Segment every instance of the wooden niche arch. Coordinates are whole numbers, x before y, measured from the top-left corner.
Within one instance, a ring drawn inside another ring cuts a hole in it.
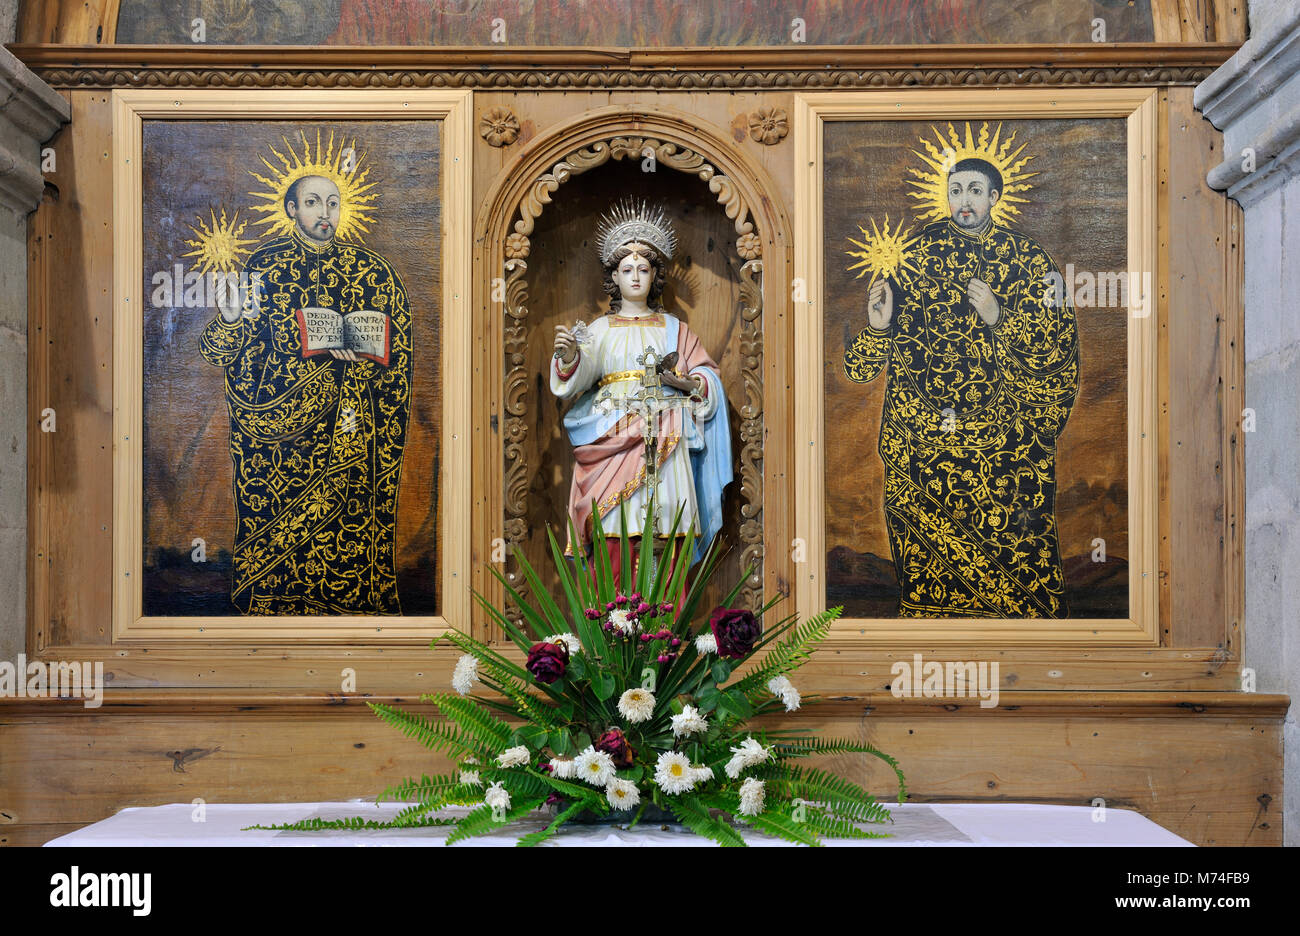
[[[528,426],[536,426],[535,376],[528,367],[529,315],[528,258],[536,222],[560,187],[578,175],[617,160],[655,160],[657,166],[695,176],[709,191],[735,228],[738,272],[741,394],[728,394],[739,416],[737,481],[740,485],[740,571],[753,563],[756,570],[743,584],[740,595],[743,606],[755,609],[761,605],[765,576],[771,574],[764,557],[764,394],[763,249],[785,255],[787,222],[764,192],[772,190],[758,169],[727,143],[725,137],[701,128],[699,119],[658,108],[630,114],[624,106],[595,110],[535,141],[529,153],[521,154],[518,167],[499,187],[481,218],[490,231],[480,231],[478,241],[487,247],[487,269],[504,284],[505,313],[500,323],[504,353],[499,412],[502,418],[500,464],[503,497],[502,534],[506,548],[505,576],[522,593],[526,587],[512,554],[528,535],[528,498],[531,479],[538,466],[529,463]],[[783,567],[772,582],[784,590],[788,573]],[[507,615],[518,622],[521,613],[510,604]],[[781,263],[777,286],[783,287],[786,270]]]

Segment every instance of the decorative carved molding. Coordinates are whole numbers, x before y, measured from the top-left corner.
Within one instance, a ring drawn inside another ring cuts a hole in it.
[[[739,235],[742,309],[741,364],[745,400],[739,408],[741,448],[739,480],[745,500],[741,507],[742,568],[753,562],[756,570],[742,589],[742,605],[755,609],[762,605],[763,559],[762,524],[763,494],[762,454],[763,432],[762,321],[761,242],[749,217],[751,211],[738,187],[692,149],[652,137],[615,135],[572,151],[539,176],[525,190],[517,206],[519,216],[504,243],[505,257],[513,258],[523,244],[525,252],[536,221],[561,184],[612,159],[654,159],[658,163],[694,176],[706,183]],[[511,553],[527,534],[527,498],[530,474],[523,442],[527,434],[530,375],[525,366],[527,339],[527,265],[522,259],[507,259],[505,266],[506,297],[504,419],[504,535],[508,553],[507,577],[522,594],[525,588]],[[506,615],[518,623],[522,613],[511,603],[506,604]]]
[[[432,47],[117,46],[13,45],[12,51],[49,84],[62,88],[169,87],[331,88],[426,87],[545,90],[643,89],[658,90],[813,90],[900,87],[1136,85],[1197,84],[1233,55],[1237,43],[1087,43],[1074,45],[956,46],[824,46],[687,49],[635,49]]]
[[[744,384],[745,401],[740,410],[741,471],[740,476],[742,491],[758,491],[761,496],[744,501],[741,507],[740,539],[743,547],[740,564],[743,571],[753,562],[756,571],[747,578],[742,589],[742,605],[754,610],[762,606],[763,578],[762,470],[763,428],[763,363],[761,259],[748,259],[740,268],[742,309],[741,356],[741,371]]]
[[[937,68],[906,67],[865,70],[715,70],[690,72],[598,69],[527,71],[475,69],[439,70],[331,69],[327,70],[220,68],[112,68],[70,67],[33,69],[51,86],[62,89],[90,89],[176,87],[259,88],[462,88],[492,90],[653,90],[674,91],[847,90],[906,87],[1142,86],[1161,85],[1197,85],[1216,69],[1214,63],[1188,66],[1138,66],[1069,68],[1050,66],[1015,68],[984,66]]]

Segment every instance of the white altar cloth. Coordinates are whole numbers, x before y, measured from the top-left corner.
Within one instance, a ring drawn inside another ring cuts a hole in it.
[[[447,826],[390,830],[350,830],[307,832],[243,831],[246,826],[280,824],[312,817],[335,818],[358,816],[383,820],[393,817],[405,804],[350,803],[208,804],[202,808],[187,804],[127,808],[107,819],[47,842],[54,847],[123,846],[415,846],[442,845],[453,827]],[[890,833],[890,838],[861,840],[823,839],[827,846],[1188,846],[1187,841],[1131,810],[1030,804],[888,804],[894,823],[867,825],[863,828]],[[634,830],[603,825],[567,825],[546,845],[573,846],[698,846],[714,844],[675,825],[665,827],[643,823]],[[519,836],[545,827],[550,818],[540,813],[506,826],[490,835],[466,840],[460,845],[481,846],[513,845]],[[742,827],[740,831],[751,846],[778,846],[792,844]],[[441,817],[463,815],[468,809],[453,807],[440,812]]]

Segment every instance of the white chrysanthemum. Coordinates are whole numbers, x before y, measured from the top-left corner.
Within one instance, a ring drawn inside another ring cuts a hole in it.
[[[635,783],[615,777],[610,779],[606,787],[606,797],[611,807],[616,810],[624,811],[636,807],[640,802],[640,795]]]
[[[712,768],[707,766],[692,767],[692,774],[696,783],[704,783],[714,778],[714,773]]]
[[[690,734],[701,734],[708,730],[708,725],[706,717],[702,715],[696,707],[688,704],[684,706],[683,711],[679,714],[671,717],[672,730],[675,736],[679,737]]]
[[[501,782],[494,782],[485,790],[484,801],[486,804],[494,809],[506,810],[510,808],[511,802],[510,795]]]
[[[615,767],[612,757],[607,753],[595,750],[593,746],[589,746],[573,760],[576,776],[595,786],[604,787],[615,775]]]
[[[620,714],[630,723],[638,723],[647,721],[653,716],[655,705],[655,696],[649,691],[642,688],[634,688],[626,691],[621,695],[617,705]]]
[[[579,638],[570,632],[564,632],[566,633],[554,634],[546,638],[545,642],[553,644],[563,644],[571,655],[579,652],[583,649]]]
[[[638,621],[631,620],[627,609],[617,608],[609,612],[609,622],[619,632],[627,636],[633,636],[639,633],[641,629]]]
[[[745,769],[763,762],[769,758],[771,752],[750,736],[738,746],[729,748],[734,755],[724,768],[728,778],[735,779]]]
[[[573,779],[576,775],[576,763],[574,759],[570,758],[562,758],[556,757],[549,762],[552,776],[561,779]]]
[[[767,684],[768,690],[782,699],[787,711],[795,711],[800,707],[801,695],[785,675],[781,675],[769,680]]]
[[[699,778],[697,768],[692,768],[688,756],[679,752],[667,751],[660,754],[656,764],[655,780],[662,791],[668,794],[678,794],[692,791]]]
[[[457,662],[454,669],[451,682],[453,689],[459,694],[463,696],[469,693],[474,683],[479,681],[477,669],[478,661],[474,656],[466,654],[461,656]]]
[[[695,644],[697,651],[701,654],[716,654],[718,650],[715,635],[710,631],[705,631],[696,637]]]
[[[530,759],[530,753],[526,746],[521,745],[509,748],[499,754],[497,758],[498,764],[502,767],[511,767],[529,763]]]
[[[474,786],[478,786],[482,785],[482,780],[478,771],[462,770],[459,775],[459,783],[463,785]]]
[[[739,814],[749,816],[755,816],[763,811],[765,803],[765,786],[762,780],[749,778],[742,782],[740,790],[740,799]]]

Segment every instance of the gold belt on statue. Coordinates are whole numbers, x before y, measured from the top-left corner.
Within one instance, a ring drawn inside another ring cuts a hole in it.
[[[609,384],[622,381],[637,380],[644,376],[644,371],[640,370],[629,370],[627,371],[613,372],[600,379],[597,385],[602,387]],[[679,370],[675,369],[674,372],[677,376],[684,376]]]

